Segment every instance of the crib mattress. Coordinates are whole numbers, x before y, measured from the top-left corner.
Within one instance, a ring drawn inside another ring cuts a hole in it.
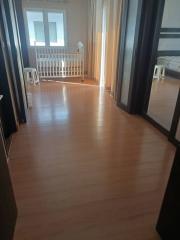
[[[163,65],[167,68],[167,69],[172,70],[179,72],[180,72],[180,56],[166,56],[162,57],[158,57],[158,64]]]

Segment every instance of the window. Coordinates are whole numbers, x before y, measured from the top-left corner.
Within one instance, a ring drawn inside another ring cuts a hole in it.
[[[49,12],[48,14],[49,32],[49,36],[50,46],[63,46],[65,45],[64,38],[64,14],[62,13],[55,13]]]
[[[62,12],[49,12],[45,11],[41,12],[37,11],[26,11],[28,27],[29,36],[29,40],[30,46],[61,46],[65,46],[64,19],[64,13]]]
[[[50,45],[53,44],[57,43],[57,27],[56,22],[49,22],[49,31],[50,41]]]
[[[40,42],[38,43],[43,42],[44,42],[44,27],[43,22],[38,21],[34,21],[34,26],[35,36],[36,42]]]
[[[41,12],[35,12],[27,11],[28,31],[29,29],[29,41],[31,46],[37,45],[38,46],[45,46],[45,37],[44,30],[43,13]]]

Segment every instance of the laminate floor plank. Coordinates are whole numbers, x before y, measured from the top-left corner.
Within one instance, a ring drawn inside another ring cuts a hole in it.
[[[33,98],[33,107],[29,112],[28,123],[21,126],[18,132],[13,137],[10,153],[9,165],[14,187],[19,213],[14,240],[129,240],[158,240],[159,238],[155,230],[156,223],[162,199],[173,160],[175,149],[159,131],[143,119],[137,116],[132,116],[120,110],[115,104],[108,92],[100,90],[96,85],[74,84],[51,82],[45,82],[40,85],[32,88]]]

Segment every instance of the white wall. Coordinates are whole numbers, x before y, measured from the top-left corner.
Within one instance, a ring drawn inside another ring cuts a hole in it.
[[[88,0],[39,0],[23,0],[23,9],[30,8],[48,9],[53,10],[65,10],[66,15],[67,35],[67,45],[76,48],[78,41],[80,41],[84,43],[85,47],[85,53],[87,52],[88,40]],[[35,64],[34,48],[30,47],[29,50],[30,63],[33,67]],[[85,60],[87,59],[86,57]]]
[[[164,13],[163,15],[162,28],[180,28],[180,0],[166,0],[165,3]],[[159,44],[159,50],[180,50],[180,39],[160,39]]]

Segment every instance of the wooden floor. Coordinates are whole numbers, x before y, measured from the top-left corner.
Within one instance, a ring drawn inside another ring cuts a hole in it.
[[[168,77],[166,77],[166,79],[159,82],[156,79],[153,83],[152,87],[150,100],[148,112],[148,115],[168,130],[170,130],[171,126],[177,99],[180,86],[180,81],[179,79],[175,79]]]
[[[49,83],[51,82],[55,83],[53,82],[60,83],[58,82],[65,83],[77,84],[86,85],[96,85],[97,87],[98,83],[98,82],[94,80],[86,78],[83,80],[81,79],[83,78],[59,78],[61,79],[47,80],[46,79],[42,81],[46,83],[49,82]]]
[[[155,227],[163,195],[174,155],[174,148],[160,132],[140,117],[129,115],[117,108],[112,99],[107,92],[99,91],[98,86],[92,86],[56,83],[44,83],[33,90],[33,107],[30,112],[28,124],[21,127],[18,133],[14,135],[11,149],[9,162],[19,213],[14,240],[158,240],[160,236],[156,234]]]

